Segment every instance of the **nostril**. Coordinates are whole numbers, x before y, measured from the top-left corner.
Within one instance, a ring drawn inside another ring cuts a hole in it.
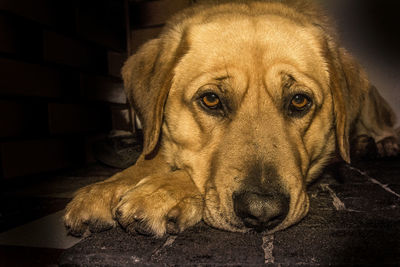
[[[260,194],[260,193],[244,191],[245,192],[233,193],[233,200],[234,210],[236,214],[244,223],[247,227],[254,228],[257,230],[271,229],[280,224],[285,218],[288,212],[289,202],[288,197],[281,193],[269,194]]]

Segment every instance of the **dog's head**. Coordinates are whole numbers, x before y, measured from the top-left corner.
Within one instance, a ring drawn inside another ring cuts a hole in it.
[[[204,196],[205,205],[203,217],[206,222],[216,227],[233,231],[243,231],[249,228],[273,230],[282,229],[300,220],[307,212],[309,203],[304,186],[319,174],[322,168],[337,149],[344,160],[349,161],[349,112],[344,99],[349,96],[348,85],[353,79],[360,83],[365,80],[343,50],[336,45],[325,22],[312,7],[304,6],[305,15],[280,3],[255,3],[249,4],[226,4],[209,8],[203,7],[187,11],[170,23],[158,39],[151,40],[127,61],[123,69],[123,75],[128,96],[143,123],[144,133],[144,154],[150,156],[155,153],[163,153],[171,167],[186,170]]]

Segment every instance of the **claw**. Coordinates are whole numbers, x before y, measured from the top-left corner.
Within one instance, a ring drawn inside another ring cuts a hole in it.
[[[115,217],[114,219],[118,219],[117,220],[121,218],[122,216],[122,211],[120,209],[116,209],[115,213],[114,211]]]
[[[85,224],[82,224],[83,227],[72,227],[68,225],[67,227],[67,231],[69,235],[76,237],[80,237],[89,235],[87,227]]]
[[[134,220],[133,222],[124,227],[127,232],[131,234],[138,234],[148,236],[152,236],[153,234],[152,232],[147,225],[143,220]]]
[[[135,231],[139,234],[147,236],[152,236],[153,234],[153,233],[147,225],[143,220],[140,220],[135,222]]]
[[[179,225],[178,225],[177,221],[169,220],[166,225],[166,231],[168,234],[175,235],[179,234],[181,232],[180,229]]]
[[[175,207],[168,213],[167,218],[166,231],[167,233],[175,235],[181,232],[180,226],[179,225],[178,218],[181,212],[179,208]]]
[[[98,220],[94,220],[89,222],[88,223],[88,227],[91,233],[95,233],[105,231],[110,229],[113,228],[114,225],[103,221]]]

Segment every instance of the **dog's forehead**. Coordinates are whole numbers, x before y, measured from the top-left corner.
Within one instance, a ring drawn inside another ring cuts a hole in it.
[[[252,71],[257,70],[264,73],[272,66],[277,63],[282,63],[289,64],[295,67],[300,71],[306,73],[312,73],[322,77],[327,73],[319,37],[313,29],[297,24],[289,19],[277,15],[261,16],[257,17],[237,16],[232,15],[231,17],[225,16],[220,19],[216,19],[205,24],[194,25],[189,28],[187,37],[188,39],[190,64],[194,64],[198,70],[208,71],[225,65],[234,65],[238,68]]]

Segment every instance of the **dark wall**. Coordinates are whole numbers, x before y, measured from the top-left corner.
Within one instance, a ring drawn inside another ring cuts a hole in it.
[[[334,18],[338,27],[344,45],[358,60],[366,70],[370,79],[376,86],[395,111],[400,118],[400,24],[398,14],[400,10],[400,1],[388,0],[320,0],[327,8],[329,12]]]
[[[89,147],[92,142],[112,129],[130,129],[126,123],[127,107],[120,76],[120,67],[126,56],[126,42],[124,0],[69,1],[65,0],[52,1],[48,0],[0,0],[0,160],[0,176],[4,179],[61,169],[84,163],[91,160]]]

